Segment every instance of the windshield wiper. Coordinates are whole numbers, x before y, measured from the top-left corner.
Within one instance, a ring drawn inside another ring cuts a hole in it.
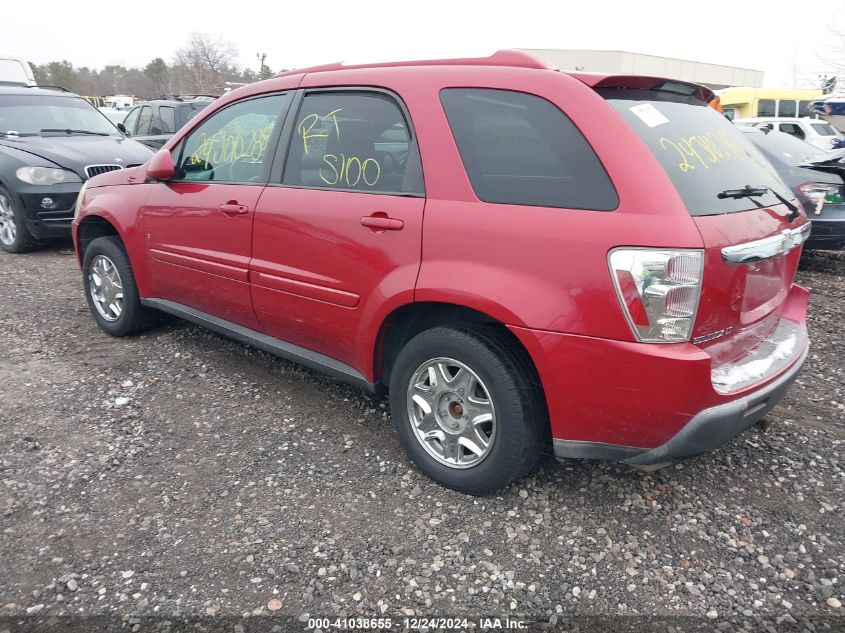
[[[791,222],[800,216],[800,210],[798,206],[783,196],[771,187],[765,186],[754,187],[750,185],[746,185],[743,189],[731,189],[720,192],[717,196],[719,199],[734,198],[749,198],[759,207],[765,206],[758,202],[755,198],[763,195],[768,192],[773,195],[790,210],[789,220]]]
[[[11,138],[17,137],[36,136],[39,134],[27,132],[19,132],[12,130],[7,131],[0,131],[0,136],[9,137],[13,137]]]
[[[109,136],[109,133],[98,132],[78,129],[62,128],[46,128],[39,131],[42,133],[56,133],[77,134],[90,135],[105,136]]]

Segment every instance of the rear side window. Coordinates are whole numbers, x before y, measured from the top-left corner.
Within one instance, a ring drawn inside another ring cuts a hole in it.
[[[810,123],[811,127],[820,135],[825,136],[835,136],[836,132],[833,127],[826,123]]]
[[[450,88],[441,91],[441,101],[472,187],[480,200],[495,203],[595,210],[612,210],[618,206],[618,197],[608,176],[592,148],[570,119],[554,105],[543,98],[519,92],[491,89]]]
[[[171,134],[176,131],[175,118],[175,109],[170,106],[160,106],[159,111],[161,126],[161,130],[157,134]]]
[[[423,194],[423,181],[420,158],[404,114],[395,100],[386,94],[365,92],[332,92],[306,93],[297,118],[283,177],[284,184],[312,188],[330,189],[392,194]]]
[[[779,204],[778,199],[769,192],[753,201],[747,198],[727,197],[726,191],[741,189],[749,185],[755,188],[771,187],[789,199],[794,197],[777,175],[771,164],[737,127],[703,102],[695,99],[662,91],[626,89],[604,89],[599,91],[642,139],[663,167],[692,215],[708,215],[747,210],[756,206],[755,201],[765,205]],[[800,143],[788,135],[784,135],[789,140]]]

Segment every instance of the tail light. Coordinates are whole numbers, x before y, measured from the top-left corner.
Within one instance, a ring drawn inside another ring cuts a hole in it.
[[[842,204],[844,200],[841,186],[825,183],[809,182],[799,185],[798,189],[807,197],[814,206],[816,214],[820,213],[824,204]]]
[[[703,267],[703,252],[699,250],[673,250],[638,248],[619,248],[611,251],[608,258],[611,273],[621,306],[630,326],[638,341],[656,343],[683,342],[689,340],[694,324],[701,292]]]

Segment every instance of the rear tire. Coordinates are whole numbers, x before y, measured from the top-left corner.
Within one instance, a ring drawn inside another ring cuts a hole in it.
[[[16,199],[7,189],[0,187],[0,249],[8,253],[19,254],[32,251],[39,248],[43,245],[33,238],[27,229],[20,204]]]
[[[428,476],[444,486],[472,495],[485,495],[503,488],[532,470],[538,462],[548,442],[549,426],[544,396],[535,369],[526,352],[502,333],[491,328],[476,326],[436,327],[423,332],[408,342],[398,355],[390,376],[390,403],[392,419],[401,443],[415,465]]]
[[[112,336],[121,337],[138,333],[150,327],[155,322],[155,312],[145,307],[141,304],[130,262],[122,243],[116,237],[101,237],[92,241],[85,251],[83,259],[83,282],[86,299],[92,314],[99,327]]]

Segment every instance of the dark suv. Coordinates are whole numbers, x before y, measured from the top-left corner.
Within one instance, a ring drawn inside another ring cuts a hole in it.
[[[63,91],[22,86],[0,86],[0,249],[13,253],[20,253],[35,248],[42,239],[70,237],[70,226],[75,201],[83,182],[91,176],[144,163],[152,155],[148,148],[127,138],[98,110],[79,96]]]
[[[122,126],[124,132],[135,140],[155,150],[160,149],[173,134],[213,101],[216,97],[204,95],[191,95],[187,96],[157,99],[141,103],[131,110],[124,120]]]

